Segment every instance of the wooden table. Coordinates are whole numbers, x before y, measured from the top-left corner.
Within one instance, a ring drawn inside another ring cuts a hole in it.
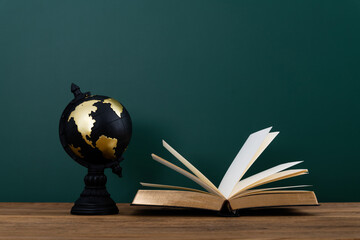
[[[131,207],[127,204],[118,204],[120,214],[108,216],[77,216],[68,214],[73,203],[0,203],[0,239],[12,240],[17,239],[37,240],[48,239],[95,239],[99,240],[114,239],[236,239],[244,238],[249,239],[272,239],[277,238],[316,239],[360,239],[360,203],[323,203],[317,207],[307,207],[256,209],[243,211],[241,217],[219,217],[211,211],[180,209],[173,209],[137,207]]]

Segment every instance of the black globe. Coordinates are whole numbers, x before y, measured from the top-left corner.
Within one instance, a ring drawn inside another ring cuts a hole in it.
[[[77,85],[72,84],[72,88],[75,98],[65,109],[61,117],[59,130],[61,143],[67,153],[75,160],[86,167],[90,164],[104,165],[104,167],[109,167],[112,163],[121,161],[122,155],[126,149],[130,141],[132,132],[132,124],[130,116],[128,112],[122,104],[112,98],[104,96],[92,95],[89,93],[82,93]]]
[[[126,149],[130,141],[132,132],[132,124],[129,113],[121,103],[112,98],[104,96],[91,95],[90,92],[82,93],[79,87],[72,83],[71,90],[75,97],[67,106],[63,112],[60,120],[59,131],[61,144],[65,150],[75,161],[88,168],[88,174],[84,177],[85,188],[75,203],[71,210],[71,214],[88,215],[98,215],[117,214],[119,210],[107,191],[106,186],[107,178],[104,173],[104,168],[112,168],[112,171],[120,177],[122,176],[122,169],[119,164],[122,159],[122,155]]]

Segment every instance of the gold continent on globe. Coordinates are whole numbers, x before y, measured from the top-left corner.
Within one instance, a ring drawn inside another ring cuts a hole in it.
[[[73,118],[77,126],[78,131],[80,132],[85,142],[89,144],[92,148],[98,148],[102,152],[104,157],[108,159],[116,159],[115,153],[115,149],[117,145],[117,139],[101,135],[94,145],[87,137],[90,137],[92,129],[96,120],[91,117],[90,114],[92,112],[96,112],[97,107],[93,105],[101,100],[89,100],[91,101],[86,101],[77,106],[73,112],[72,111],[68,119],[69,122],[71,118]],[[121,118],[121,114],[123,110],[123,106],[119,102],[111,98],[109,98],[102,101],[103,103],[109,103],[114,112]],[[80,157],[83,158],[80,152],[80,147],[76,149],[73,145],[69,145],[74,153]]]

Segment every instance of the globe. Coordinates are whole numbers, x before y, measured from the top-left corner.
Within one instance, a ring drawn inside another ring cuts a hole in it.
[[[130,116],[125,107],[119,102],[113,98],[105,96],[93,95],[90,92],[82,93],[77,85],[71,84],[71,90],[74,95],[74,99],[67,105],[61,116],[59,128],[60,141],[66,152],[78,163],[88,168],[88,174],[84,177],[85,187],[79,198],[75,203],[71,210],[71,214],[86,215],[97,215],[118,214],[118,209],[115,203],[111,198],[106,188],[107,179],[104,173],[104,168],[111,168],[114,173],[121,177],[122,173],[119,163],[123,160],[122,156],[130,141],[132,132],[132,124]]]
[[[84,166],[88,166],[89,163],[103,165],[107,166],[115,161],[120,161],[122,156],[130,141],[132,132],[132,124],[130,116],[128,112],[123,105],[116,100],[110,97],[86,94],[81,93],[79,87],[73,84],[72,91],[74,92],[76,101],[72,101],[65,110],[62,116],[60,124],[60,138],[67,153],[75,160]]]

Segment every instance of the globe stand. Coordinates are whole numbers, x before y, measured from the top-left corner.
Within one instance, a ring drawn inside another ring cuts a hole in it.
[[[115,202],[111,198],[106,188],[107,178],[104,173],[104,168],[88,167],[88,174],[84,177],[85,187],[79,198],[75,203],[71,210],[71,214],[80,215],[103,215],[118,214],[119,212]],[[113,172],[115,170],[113,167]]]

